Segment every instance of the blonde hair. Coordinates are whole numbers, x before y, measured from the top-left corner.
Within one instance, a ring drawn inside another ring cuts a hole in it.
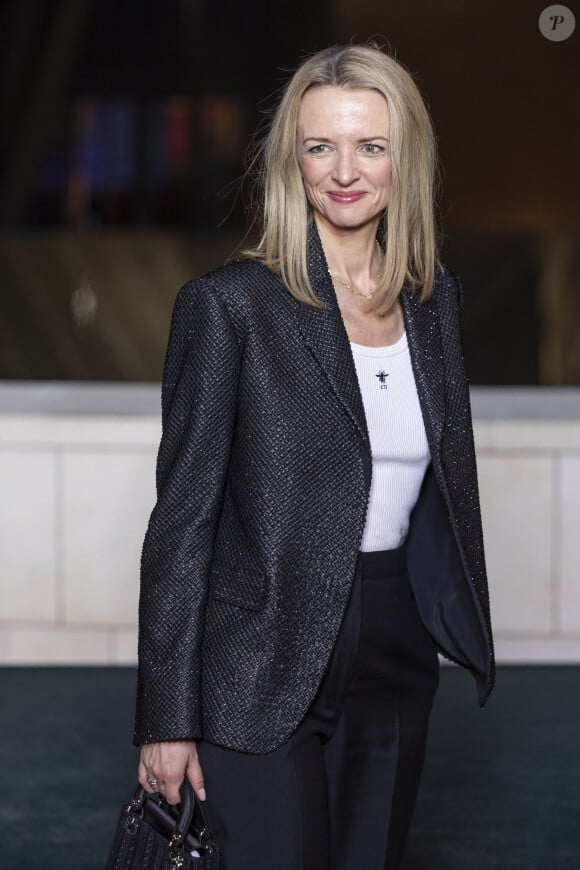
[[[243,252],[247,256],[260,258],[271,271],[279,274],[296,300],[322,308],[308,277],[307,258],[307,238],[311,209],[306,197],[297,156],[297,130],[299,110],[303,96],[310,88],[327,85],[353,89],[372,89],[382,94],[388,105],[390,124],[391,169],[392,175],[388,206],[381,220],[385,244],[385,259],[382,277],[373,298],[372,308],[387,311],[396,300],[406,281],[412,293],[418,292],[421,302],[431,294],[438,255],[434,211],[437,170],[436,142],[430,118],[423,99],[411,76],[401,64],[373,44],[330,47],[311,56],[301,64],[285,88],[267,133],[250,165],[250,172],[257,170],[262,224],[262,236],[256,248]]]

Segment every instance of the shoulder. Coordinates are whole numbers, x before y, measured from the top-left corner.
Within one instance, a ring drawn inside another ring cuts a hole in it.
[[[235,319],[243,318],[255,305],[272,303],[273,294],[281,298],[290,296],[279,277],[268,270],[260,260],[244,258],[228,262],[215,268],[207,273],[188,282],[179,291],[178,300],[182,299],[185,304],[223,307]]]
[[[436,267],[433,289],[433,295],[439,304],[455,307],[460,312],[463,308],[464,295],[463,292],[463,284],[459,275],[444,263],[439,262]]]
[[[233,302],[240,297],[248,296],[262,288],[269,289],[273,286],[281,283],[279,278],[268,270],[260,260],[247,258],[227,262],[215,268],[209,272],[189,282],[185,287],[194,287],[187,292],[201,292],[217,294],[224,302]]]

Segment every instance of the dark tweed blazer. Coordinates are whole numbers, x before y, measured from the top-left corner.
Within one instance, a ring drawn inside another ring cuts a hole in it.
[[[309,276],[325,310],[298,303],[278,279],[257,261],[243,260],[226,265],[182,288],[175,303],[162,386],[163,433],[157,460],[157,501],[150,518],[142,551],[138,689],[135,742],[203,738],[217,745],[262,754],[285,742],[303,719],[325,672],[348,599],[364,526],[372,470],[368,431],[353,358],[317,231],[310,229]],[[420,613],[442,653],[474,672],[482,707],[493,685],[494,663],[468,387],[464,370],[459,322],[460,282],[449,270],[440,269],[432,299],[421,305],[404,289],[401,296],[411,356],[432,459],[411,521],[407,543],[409,571]]]

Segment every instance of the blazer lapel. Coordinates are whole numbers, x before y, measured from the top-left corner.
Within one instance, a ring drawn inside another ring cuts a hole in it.
[[[298,304],[297,309],[298,325],[304,340],[318,365],[341,403],[351,418],[364,441],[368,443],[369,439],[363,403],[349,340],[335,295],[321,243],[314,222],[309,227],[308,245],[309,249],[308,260],[310,281],[317,295],[324,303],[324,309],[318,309],[306,304]]]
[[[337,397],[349,414],[366,446],[370,443],[363,403],[349,340],[341,315],[316,227],[314,223],[309,226],[308,249],[309,277],[317,295],[325,304],[324,310],[305,304],[297,304],[298,325],[306,344]],[[426,302],[421,304],[405,289],[400,293],[414,374],[432,459],[438,457],[445,415],[445,376],[441,340],[435,296],[437,290],[435,286],[434,295]]]
[[[426,302],[421,303],[404,288],[401,293],[400,298],[404,315],[410,354],[417,388],[432,459],[438,458],[445,416],[445,374],[436,300],[437,286],[435,286],[433,295]]]

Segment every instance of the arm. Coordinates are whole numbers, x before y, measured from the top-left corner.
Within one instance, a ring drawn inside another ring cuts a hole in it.
[[[487,694],[492,690],[494,679],[493,644],[482,529],[469,385],[463,357],[463,339],[460,319],[463,303],[463,288],[460,278],[449,270],[451,277],[449,291],[439,301],[447,390],[446,394],[447,422],[444,438],[445,451],[442,457],[446,478],[449,482],[449,492],[461,540],[468,545],[469,556],[467,569],[486,631],[491,659]]]
[[[238,338],[225,306],[212,286],[198,280],[182,287],[175,304],[163,374],[162,397],[163,432],[157,459],[157,500],[148,525],[141,557],[141,591],[139,609],[139,660],[134,744],[182,740],[192,741],[202,736],[200,652],[209,567],[227,468],[234,425],[240,358]]]

